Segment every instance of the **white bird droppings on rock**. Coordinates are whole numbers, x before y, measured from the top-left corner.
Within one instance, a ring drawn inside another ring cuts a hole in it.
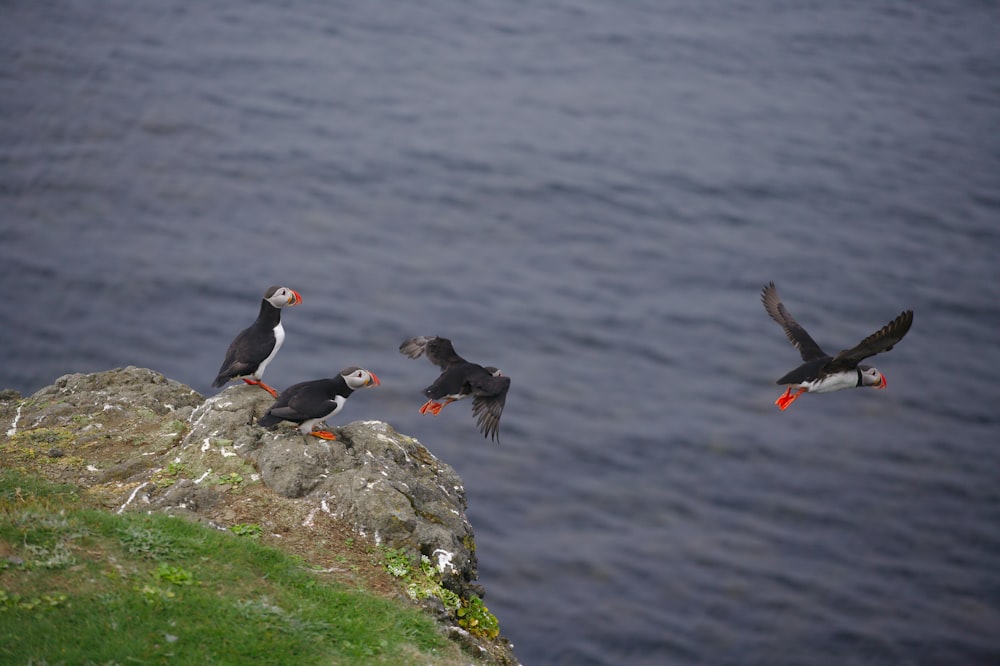
[[[303,521],[302,526],[305,527],[312,527],[314,524],[314,519],[316,514],[320,511],[320,507],[314,507],[310,511],[306,517]]]
[[[454,554],[443,549],[435,549],[432,554],[437,557],[437,568],[440,573],[445,573],[446,569],[450,570],[454,568],[452,565],[452,561]]]
[[[126,501],[115,513],[119,514],[123,513],[126,507],[133,501],[135,497],[142,488],[149,484],[149,482],[144,482],[135,488]]]
[[[18,421],[20,420],[23,403],[19,403],[13,420],[11,426],[11,428],[7,430],[6,434],[8,437],[12,437],[16,434]]]

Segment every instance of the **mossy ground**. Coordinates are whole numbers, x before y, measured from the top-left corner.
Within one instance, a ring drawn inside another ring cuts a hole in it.
[[[263,545],[260,541],[166,515],[116,514],[92,508],[78,487],[46,483],[37,476],[3,470],[0,479],[0,663],[96,663],[286,664],[341,663],[403,664],[422,663],[449,664],[468,663],[468,657],[444,637],[432,619],[411,605],[332,579],[328,572],[317,572],[306,558]],[[375,551],[364,553],[377,569],[381,558]],[[349,551],[359,544],[348,538],[341,545]]]
[[[150,482],[164,489],[183,478],[197,478],[206,472],[198,460],[171,462],[189,426],[185,420],[158,416],[148,409],[100,409],[61,418],[63,425],[32,427],[34,411],[58,408],[27,399],[4,402],[6,422],[11,420],[19,404],[25,416],[10,437],[0,433],[0,467],[79,487],[80,496],[93,506],[116,512],[130,492],[144,481],[128,481],[146,463]],[[376,547],[327,514],[314,515],[310,531],[300,529],[309,516],[301,503],[275,495],[254,478],[255,470],[236,455],[214,468],[206,481],[219,490],[221,499],[204,518],[223,529],[237,524],[256,524],[261,527],[260,544],[275,546],[318,567],[330,578],[351,586],[365,587],[386,596],[401,595],[400,587],[381,567]]]

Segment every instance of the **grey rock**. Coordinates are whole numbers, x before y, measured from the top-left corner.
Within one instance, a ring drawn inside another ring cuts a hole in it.
[[[254,464],[266,486],[282,496],[299,499],[351,523],[358,532],[369,535],[379,544],[406,550],[413,556],[427,555],[442,574],[442,584],[461,595],[483,592],[474,582],[478,576],[473,531],[465,513],[467,507],[464,486],[453,468],[434,457],[423,445],[380,421],[356,422],[334,429],[339,439],[332,441],[301,435],[291,424],[268,431],[253,424],[272,402],[268,395],[255,387],[234,386],[206,401],[191,414],[192,429],[181,444],[186,460],[201,456],[200,468],[214,467],[210,460],[231,450]]]
[[[48,468],[57,480],[88,485],[127,480],[152,468],[163,453],[173,447],[188,427],[187,420],[196,405],[200,405],[204,399],[189,387],[147,369],[129,367],[99,373],[66,375],[26,398],[8,394],[0,403],[0,434],[25,449],[50,452],[49,458],[54,463]]]
[[[66,375],[26,399],[13,391],[0,391],[0,436],[16,444],[9,451],[28,449],[49,451],[47,474],[52,478],[90,486],[108,508],[164,511],[211,523],[232,507],[220,502],[250,483],[261,483],[272,492],[301,504],[303,515],[329,514],[382,545],[407,551],[411,557],[426,556],[440,572],[443,585],[463,597],[484,592],[475,582],[478,576],[473,528],[466,517],[466,492],[455,470],[431,454],[419,441],[400,433],[387,423],[376,421],[330,424],[338,439],[330,441],[302,435],[289,423],[269,432],[255,424],[274,399],[260,388],[237,383],[206,399],[187,386],[148,369],[130,367],[98,373]],[[506,643],[496,663],[514,663]],[[439,608],[428,610],[443,617],[448,614]]]
[[[418,441],[379,421],[357,422],[333,428],[339,439],[330,441],[302,435],[289,423],[269,432],[255,424],[274,399],[259,388],[236,383],[207,400],[188,387],[149,369],[129,367],[100,373],[66,375],[29,397],[18,425],[51,439],[68,455],[94,450],[85,469],[77,471],[77,479],[99,484],[150,482],[130,500],[156,508],[195,513],[214,504],[214,496],[228,488],[221,484],[233,474],[243,479],[257,470],[263,483],[277,494],[302,501],[313,508],[349,522],[355,530],[388,547],[405,549],[412,557],[427,556],[441,572],[444,585],[462,596],[483,591],[475,582],[478,576],[473,529],[467,518],[464,486],[453,468],[436,458]],[[183,477],[165,488],[149,480],[171,463],[184,471]],[[110,437],[116,446],[105,444]],[[211,492],[194,492],[205,487]]]
[[[143,457],[139,458],[130,458],[120,463],[112,465],[101,471],[97,480],[100,484],[115,481],[126,481],[147,476],[149,471],[155,462],[148,457]]]
[[[193,390],[152,370],[131,366],[99,373],[65,375],[56,380],[55,384],[44,388],[32,395],[34,401],[50,400],[52,414],[76,413],[75,408],[98,406],[141,407],[161,416],[182,408],[192,408],[202,402],[202,396]],[[178,413],[185,418],[190,410],[185,409]]]
[[[188,479],[183,479],[167,488],[163,493],[157,494],[151,502],[152,507],[173,514],[184,514],[201,521],[199,513],[211,510],[219,502],[221,495],[219,490],[210,486],[195,483]]]

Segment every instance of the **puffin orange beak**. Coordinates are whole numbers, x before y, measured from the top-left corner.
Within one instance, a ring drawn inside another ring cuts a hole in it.
[[[379,379],[374,373],[369,371],[369,373],[371,377],[371,383],[372,383],[376,386],[380,386],[380,382],[381,383]]]
[[[880,373],[880,377],[881,381],[880,384],[875,387],[875,388],[880,389],[884,389],[887,385],[887,381],[884,375]]]
[[[298,292],[294,290],[291,290],[293,295],[290,299],[289,297],[288,305],[294,306],[299,304],[302,302],[302,298]]]

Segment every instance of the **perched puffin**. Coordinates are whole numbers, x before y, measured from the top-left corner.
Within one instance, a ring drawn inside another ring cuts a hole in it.
[[[443,407],[457,400],[473,397],[473,414],[477,419],[477,426],[486,438],[499,442],[499,424],[510,382],[497,368],[490,366],[485,367],[467,361],[456,353],[449,339],[433,336],[419,336],[403,341],[399,352],[415,360],[425,353],[430,362],[443,369],[436,381],[422,391],[429,399],[420,409],[421,414],[431,413],[437,416]]]
[[[261,380],[262,375],[283,344],[285,334],[280,321],[281,309],[287,306],[295,306],[302,302],[301,296],[294,289],[278,286],[271,286],[263,296],[258,316],[252,325],[240,332],[228,347],[226,356],[212,385],[215,389],[221,387],[232,379],[242,378],[247,384],[259,386],[277,398],[278,393]]]
[[[347,399],[355,390],[373,385],[379,387],[380,381],[374,373],[359,367],[352,366],[344,369],[334,378],[313,380],[295,384],[284,390],[278,398],[258,421],[258,425],[271,430],[283,420],[300,424],[299,429],[303,435],[309,435],[329,440],[337,439],[334,434],[325,430],[312,430],[316,425],[340,412]]]
[[[850,388],[871,386],[880,390],[887,386],[886,378],[876,368],[858,364],[861,360],[889,350],[905,336],[913,322],[913,310],[906,310],[895,319],[853,347],[840,352],[834,357],[824,352],[805,330],[792,318],[779,298],[773,281],[763,288],[761,298],[766,312],[783,328],[788,339],[799,351],[804,363],[775,382],[788,386],[787,391],[774,402],[783,411],[802,394],[807,392],[824,393]],[[798,387],[798,392],[791,394],[792,387]]]

